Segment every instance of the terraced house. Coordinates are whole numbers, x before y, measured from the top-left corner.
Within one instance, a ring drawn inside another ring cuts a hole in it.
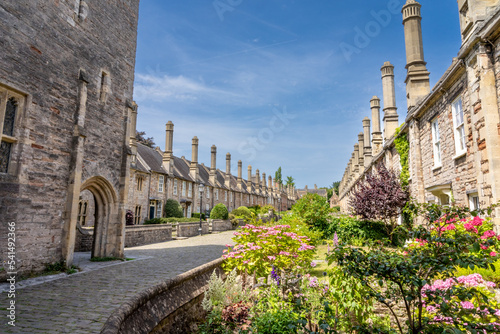
[[[166,134],[165,149],[164,153],[158,148],[152,148],[137,142],[135,136],[131,137],[130,141],[133,153],[128,196],[128,209],[134,213],[134,224],[140,224],[149,219],[163,217],[163,208],[167,199],[175,199],[181,204],[185,217],[191,217],[193,213],[203,212],[208,214],[213,207],[219,203],[223,203],[231,211],[241,206],[272,205],[277,209],[284,210],[292,206],[297,197],[294,189],[286,189],[264,173],[261,177],[259,169],[252,173],[252,166],[248,166],[248,178],[243,180],[243,170],[242,161],[238,161],[237,177],[231,174],[231,155],[226,153],[226,168],[224,172],[217,168],[217,146],[211,146],[211,162],[210,167],[198,162],[198,151],[199,141],[197,137],[192,138],[192,155],[191,160],[173,155],[173,142],[174,124],[169,121],[166,125]]]
[[[425,61],[421,25],[421,6],[417,1],[408,0],[402,9],[406,46],[407,70],[406,85],[408,113],[398,132],[399,120],[395,99],[394,68],[388,61],[382,68],[384,128],[382,133],[380,118],[381,100],[375,96],[370,102],[372,118],[363,120],[363,131],[359,135],[340,186],[341,209],[349,211],[349,195],[361,179],[381,162],[400,171],[404,169],[409,173],[409,188],[412,196],[420,202],[429,202],[447,205],[452,202],[472,208],[485,207],[500,201],[500,1],[458,0],[462,45],[452,64],[431,90]],[[395,144],[396,138],[403,138],[409,142],[409,154],[400,155]],[[496,220],[498,226],[500,217],[500,211],[496,210]],[[370,134],[371,121],[374,126]]]

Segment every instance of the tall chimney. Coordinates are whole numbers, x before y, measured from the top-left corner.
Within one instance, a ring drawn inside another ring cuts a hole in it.
[[[193,179],[194,179],[196,183],[198,180],[198,153],[199,139],[195,136],[192,140],[192,157],[190,167],[190,174]]]
[[[359,144],[355,144],[354,147],[354,154],[353,152],[354,158],[354,171],[357,177],[358,174],[359,176],[360,171],[359,160]]]
[[[260,173],[259,169],[256,169],[256,190],[259,190],[260,188]]]
[[[407,65],[406,64],[407,76],[405,81],[406,85],[408,110],[416,106],[420,99],[428,95],[430,91],[429,73],[426,67],[426,63],[424,59],[424,54],[422,34],[421,23],[421,4],[414,0],[408,0],[402,9],[405,38]]]
[[[394,72],[394,66],[389,62],[385,62],[381,69],[382,74],[382,78],[384,101],[384,140],[387,141],[394,135],[397,128],[399,124],[396,103],[395,93]]]
[[[232,154],[228,153],[226,155],[226,171],[225,186],[229,188],[230,188],[231,172],[231,155]]]
[[[270,176],[268,176],[268,187],[271,191],[273,190],[273,186],[272,177]]]
[[[216,162],[217,148],[214,144],[211,148],[211,166],[209,175],[209,179],[211,184],[216,185]]]
[[[262,173],[262,187],[264,191],[267,189],[266,174],[267,173]]]
[[[364,136],[363,132],[362,132],[358,134],[358,138],[359,156],[359,167],[360,173],[363,173],[364,169]]]
[[[383,142],[381,129],[380,124],[380,99],[375,95],[370,102],[372,113],[373,128],[372,137],[372,153],[374,157],[379,153],[382,149]]]
[[[372,158],[372,149],[370,139],[370,119],[366,116],[363,120],[364,140],[364,160],[365,168],[366,168],[371,164]]]
[[[167,171],[168,175],[172,173],[173,155],[173,139],[174,125],[171,120],[166,125],[166,134],[165,147],[165,151],[163,155],[162,164],[163,168]]]
[[[238,189],[242,190],[242,162],[240,159],[238,162],[238,176],[237,181]]]
[[[130,118],[131,116],[130,129],[130,135],[129,144],[130,144],[133,155],[137,155],[137,145],[136,130],[137,118],[138,110],[136,102],[132,102],[130,107],[131,113]]]
[[[253,185],[252,176],[252,167],[250,164],[248,167],[248,172],[247,189],[250,194],[252,190],[252,183]]]

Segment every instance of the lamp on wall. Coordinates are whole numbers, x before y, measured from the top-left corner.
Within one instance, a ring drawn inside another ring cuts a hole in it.
[[[199,234],[201,237],[202,233],[202,200],[203,198],[204,184],[202,183],[199,184],[200,206],[200,219]]]

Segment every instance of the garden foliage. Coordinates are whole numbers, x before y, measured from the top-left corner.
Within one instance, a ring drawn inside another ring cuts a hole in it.
[[[228,219],[228,215],[229,215],[227,207],[224,204],[220,203],[213,208],[210,214],[210,218],[213,219],[220,219],[224,220]]]
[[[323,232],[328,231],[329,221],[329,215],[331,211],[329,204],[325,198],[317,194],[313,194],[309,193],[296,202],[296,203],[292,208],[292,213],[304,219],[305,223],[311,227]]]
[[[164,216],[167,218],[182,218],[184,217],[183,210],[180,204],[174,199],[167,199],[167,200],[164,207]]]

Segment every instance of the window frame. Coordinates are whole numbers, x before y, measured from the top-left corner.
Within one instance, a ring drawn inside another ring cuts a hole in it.
[[[0,172],[0,175],[14,175],[17,173],[18,151],[17,144],[19,144],[21,135],[21,126],[26,103],[28,95],[0,84],[0,146],[2,142],[10,144],[10,150],[7,163],[7,168],[5,172]],[[11,98],[15,100],[17,107],[15,113],[12,135],[3,134],[7,103]]]
[[[193,183],[190,182],[188,185],[188,193],[187,197],[192,198],[193,196],[192,197],[193,193]]]
[[[187,187],[187,183],[186,181],[182,181],[182,196],[185,197],[186,197]]]
[[[134,223],[135,225],[139,225],[140,223],[142,211],[142,206],[140,205],[136,205],[134,215]]]
[[[462,156],[467,153],[467,146],[465,130],[465,117],[463,107],[463,102],[461,97],[459,97],[453,101],[451,105],[452,112],[453,128],[454,139],[455,147],[455,158]],[[460,106],[461,118],[462,123],[458,124],[458,120],[456,118],[456,114],[457,106]],[[461,149],[461,145],[463,148]]]
[[[439,118],[434,118],[431,122],[432,143],[433,145],[433,155],[434,169],[442,167],[441,140],[440,136],[439,123]]]
[[[179,180],[175,179],[173,181],[173,195],[178,195],[178,181]]]
[[[164,184],[165,180],[164,175],[159,175],[158,186],[158,192],[163,193],[164,191]]]

